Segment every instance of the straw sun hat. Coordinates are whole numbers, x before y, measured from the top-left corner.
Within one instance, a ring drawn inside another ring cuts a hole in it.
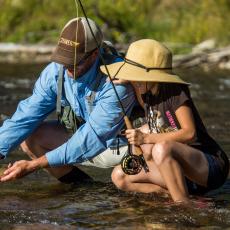
[[[189,84],[176,75],[172,71],[172,54],[170,50],[156,40],[148,39],[143,39],[132,43],[129,47],[124,61],[111,64],[107,66],[111,77],[132,81],[160,82],[171,83]],[[107,74],[105,67],[101,65],[101,71],[106,74]]]

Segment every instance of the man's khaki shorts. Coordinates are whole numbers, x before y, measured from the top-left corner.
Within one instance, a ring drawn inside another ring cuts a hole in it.
[[[117,153],[117,149],[115,148],[109,148],[100,154],[93,158],[87,161],[80,163],[80,165],[87,166],[92,166],[100,168],[109,168],[114,167],[119,164],[120,164],[121,160],[128,150],[128,146],[122,146],[120,147],[119,148],[120,152],[119,156]]]

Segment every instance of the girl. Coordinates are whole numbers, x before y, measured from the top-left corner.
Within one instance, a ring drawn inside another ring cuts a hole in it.
[[[131,81],[140,104],[145,110],[147,124],[138,129],[131,129],[126,131],[126,136],[130,144],[140,145],[149,168],[149,172],[145,173],[143,169],[139,174],[133,175],[125,175],[120,166],[115,167],[112,174],[112,179],[115,185],[122,190],[149,193],[163,190],[167,190],[175,202],[187,202],[189,198],[189,194],[203,194],[212,189],[216,189],[224,183],[227,177],[229,169],[229,162],[227,156],[220,147],[209,135],[194,105],[188,88],[188,84],[172,72],[172,54],[167,48],[157,41],[149,39],[144,39],[132,43],[123,62],[115,63],[107,66],[111,75],[119,79]],[[106,74],[105,67],[100,68]]]

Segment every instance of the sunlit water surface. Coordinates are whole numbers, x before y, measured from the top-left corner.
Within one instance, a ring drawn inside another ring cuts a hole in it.
[[[87,185],[73,186],[60,184],[43,171],[39,171],[20,180],[0,185],[0,229],[15,229],[19,230],[42,229],[145,229],[221,229],[230,227],[230,179],[219,189],[211,192],[204,197],[194,197],[194,204],[189,207],[173,204],[169,197],[156,195],[130,194],[119,191],[112,184],[110,178],[110,170],[85,168],[88,173],[95,178],[95,183]],[[213,71],[206,73],[200,70],[177,70],[185,80],[193,83],[190,88],[196,105],[210,134],[218,141],[230,157],[230,143],[229,139],[230,121],[230,72]],[[1,122],[14,111],[19,100],[25,98],[30,95],[36,78],[43,66],[30,66],[0,65],[0,118]],[[27,158],[18,148],[5,160],[0,163],[0,171],[2,172],[8,163]]]

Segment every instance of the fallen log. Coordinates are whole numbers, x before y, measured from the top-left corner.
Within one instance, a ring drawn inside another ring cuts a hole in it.
[[[32,64],[36,64],[47,63],[50,61],[50,57],[55,47],[54,45],[24,45],[9,43],[0,43],[0,63],[13,63]],[[203,65],[208,66],[216,66],[220,68],[230,69],[230,46],[227,47],[205,51],[206,52],[202,51],[194,53],[181,55],[174,55],[173,60],[173,66],[176,68],[190,68],[200,66],[202,67]]]

